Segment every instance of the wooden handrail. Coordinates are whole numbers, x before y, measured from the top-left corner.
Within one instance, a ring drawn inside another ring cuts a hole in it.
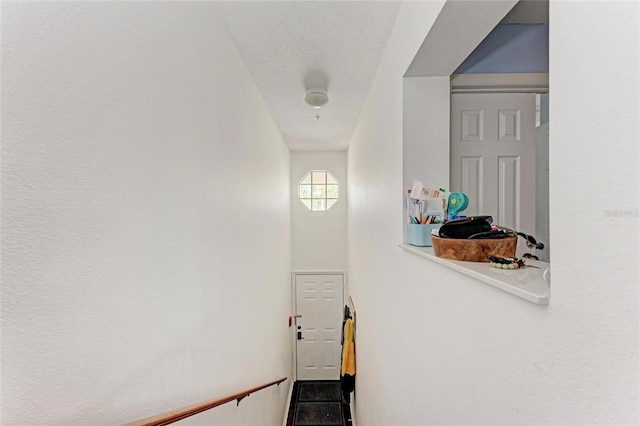
[[[222,398],[207,401],[176,409],[160,414],[143,419],[128,423],[122,426],[160,426],[167,425],[229,402],[236,400],[238,405],[241,400],[253,393],[273,385],[278,385],[288,379],[287,376],[279,379],[245,391]]]

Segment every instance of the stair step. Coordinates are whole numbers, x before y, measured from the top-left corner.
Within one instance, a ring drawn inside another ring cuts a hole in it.
[[[296,381],[294,383],[289,412],[287,422],[287,426],[351,426],[349,405],[342,401],[341,389],[339,381]]]
[[[342,411],[340,402],[300,402],[297,404],[294,422],[294,426],[326,426],[343,426]]]

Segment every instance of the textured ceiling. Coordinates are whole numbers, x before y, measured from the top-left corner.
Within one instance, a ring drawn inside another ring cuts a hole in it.
[[[231,36],[291,151],[346,150],[369,90],[401,3],[397,1],[234,1],[219,3]],[[316,110],[304,102],[305,88],[326,87],[330,99],[328,104]],[[317,114],[321,120],[314,119]]]

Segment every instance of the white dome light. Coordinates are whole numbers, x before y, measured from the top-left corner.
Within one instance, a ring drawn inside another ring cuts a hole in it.
[[[329,100],[326,89],[321,89],[316,88],[312,89],[307,89],[305,93],[306,93],[305,98],[304,97],[306,103],[317,109],[326,104]]]

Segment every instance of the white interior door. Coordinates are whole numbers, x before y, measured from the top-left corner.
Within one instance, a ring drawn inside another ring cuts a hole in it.
[[[340,375],[341,351],[341,338],[343,314],[343,275],[295,275],[296,311],[296,334],[297,380],[338,380]]]
[[[475,93],[473,94],[453,94],[451,105],[451,185],[452,191],[461,191],[469,196],[469,208],[462,214],[471,215],[492,215],[495,224],[510,227],[529,234],[535,233],[535,161],[536,157],[535,138],[535,93]]]

